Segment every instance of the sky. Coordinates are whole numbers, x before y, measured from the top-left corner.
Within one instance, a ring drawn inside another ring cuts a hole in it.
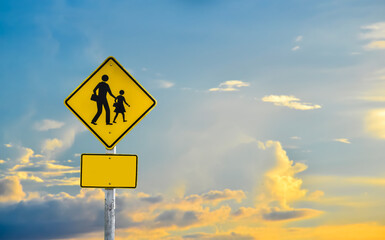
[[[196,239],[278,240],[385,239],[385,163],[384,159],[385,131],[385,2],[373,0],[329,0],[319,1],[297,0],[194,0],[113,0],[71,0],[11,1],[1,0],[0,5],[0,77],[1,81],[0,114],[0,239],[79,240],[103,239],[104,233],[104,188],[80,188],[80,155],[86,153],[105,154],[105,146],[64,106],[64,100],[111,55],[157,100],[157,106],[116,145],[116,153],[138,155],[137,189],[116,189],[116,240],[137,239],[191,240]]]

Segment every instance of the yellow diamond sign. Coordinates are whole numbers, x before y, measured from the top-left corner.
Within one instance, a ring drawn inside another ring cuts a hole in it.
[[[79,119],[103,144],[107,149],[111,149],[156,105],[156,101],[120,64],[114,57],[108,57],[90,76],[65,99],[65,104]]]

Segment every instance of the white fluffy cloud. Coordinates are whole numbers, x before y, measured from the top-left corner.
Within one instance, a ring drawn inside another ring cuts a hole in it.
[[[172,82],[164,80],[158,80],[159,87],[162,88],[167,88],[165,89],[173,87],[175,84]]]
[[[60,127],[64,126],[64,122],[61,122],[49,119],[45,119],[41,121],[36,123],[35,125],[35,129],[39,131],[46,131],[48,130],[62,128]]]
[[[317,109],[321,108],[321,106],[316,104],[306,103],[300,102],[300,99],[294,96],[280,95],[270,95],[262,98],[263,103],[264,102],[271,102],[275,104],[273,105],[279,106],[283,106],[299,110],[310,110]]]
[[[211,92],[213,92],[217,91],[222,92],[239,91],[239,88],[243,87],[247,87],[250,86],[250,83],[241,81],[239,80],[230,80],[219,84],[219,87],[215,88],[212,88],[208,90]]]

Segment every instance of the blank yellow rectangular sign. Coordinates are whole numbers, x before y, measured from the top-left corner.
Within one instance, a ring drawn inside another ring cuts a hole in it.
[[[137,167],[138,159],[137,155],[113,154],[81,154],[81,173],[80,186],[84,188],[136,188],[137,182]]]

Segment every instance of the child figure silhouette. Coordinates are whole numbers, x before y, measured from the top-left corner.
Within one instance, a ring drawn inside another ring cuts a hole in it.
[[[126,101],[123,95],[125,91],[121,90],[119,92],[120,95],[115,98],[115,102],[113,106],[115,107],[115,109],[114,111],[116,114],[114,118],[113,123],[116,123],[116,119],[119,113],[121,113],[123,117],[123,122],[128,122],[125,119],[125,113],[126,111],[124,105],[125,103],[129,108],[130,106]]]

